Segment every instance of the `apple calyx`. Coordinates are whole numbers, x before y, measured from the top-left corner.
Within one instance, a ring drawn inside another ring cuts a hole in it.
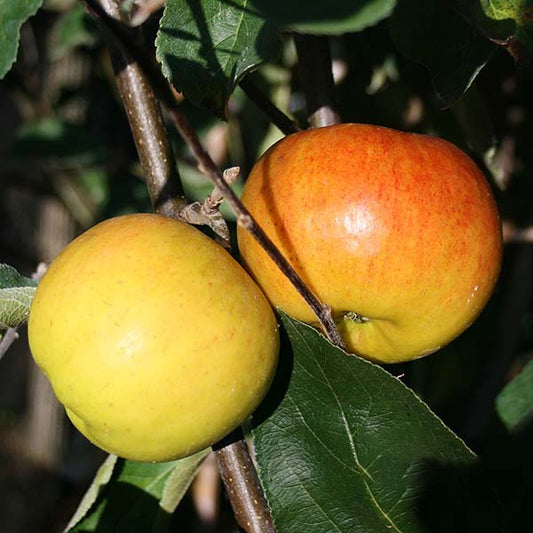
[[[367,322],[371,319],[370,318],[363,316],[358,313],[354,311],[347,311],[342,314],[339,321],[345,320],[349,320],[356,323],[363,323]]]

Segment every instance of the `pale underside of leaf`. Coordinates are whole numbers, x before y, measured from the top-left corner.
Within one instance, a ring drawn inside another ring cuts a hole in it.
[[[36,290],[36,287],[18,287],[16,288],[10,288],[0,289],[0,328],[17,327],[27,321],[31,304]]]
[[[74,514],[65,529],[65,533],[69,531],[84,518],[95,502],[104,486],[110,481],[117,459],[116,455],[109,455],[98,470],[93,481],[88,490],[83,497]]]

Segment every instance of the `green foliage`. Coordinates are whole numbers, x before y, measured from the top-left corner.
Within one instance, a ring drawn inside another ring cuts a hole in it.
[[[283,366],[268,401],[254,419],[253,436],[260,476],[279,531],[299,533],[304,525],[307,533],[330,531],[357,532],[385,531],[424,532],[439,524],[443,531],[462,531],[459,526],[474,518],[480,524],[494,524],[498,513],[487,512],[478,502],[494,500],[490,487],[483,487],[474,455],[429,409],[420,399],[399,380],[377,366],[336,349],[312,328],[284,316],[283,320],[288,336],[281,358]]]
[[[515,57],[519,64],[530,68],[533,63],[533,19],[532,15],[533,5],[532,0],[479,0],[472,2],[462,0],[457,4],[460,10],[484,35],[500,43]]]
[[[225,105],[239,80],[249,71],[265,61],[276,59],[280,51],[280,39],[277,29],[249,9],[248,0],[239,0],[229,3],[218,0],[209,0],[201,2],[189,2],[185,0],[168,0],[160,26],[157,41],[157,55],[162,64],[163,71],[177,89],[194,102],[208,106],[220,116],[225,116]]]
[[[27,122],[19,131],[15,142],[11,150],[11,154],[16,157],[24,156],[28,157],[51,158],[61,159],[81,165],[88,165],[102,162],[107,153],[100,142],[81,125],[72,124],[58,118],[49,117],[33,122]]]
[[[259,11],[261,15],[267,19],[276,21],[282,28],[306,33],[338,35],[343,33],[360,31],[379,22],[390,15],[395,5],[397,0],[334,0],[327,2],[307,2],[304,9],[298,0],[251,0],[251,6]]]
[[[438,0],[428,0],[422,3],[416,0],[399,0],[390,22],[391,35],[398,48],[409,58],[422,64],[429,70],[436,93],[443,106],[450,106],[468,89],[479,72],[487,62],[496,46],[485,38],[473,27],[468,24],[450,5]]]
[[[101,533],[144,533],[148,531],[155,533],[162,533],[168,530],[169,520],[176,507],[183,497],[203,459],[207,456],[210,450],[205,450],[182,460],[163,463],[142,463],[109,457],[99,471],[89,490],[66,530],[78,533],[86,533],[94,531]]]
[[[56,25],[54,44],[52,52],[55,60],[64,57],[73,51],[78,47],[83,46],[92,47],[97,43],[98,37],[97,28],[95,23],[89,16],[84,6],[80,4],[72,9],[65,12]]]
[[[533,413],[533,361],[530,361],[523,369],[499,394],[496,401],[496,410],[501,420],[509,431],[515,431],[531,421]]]
[[[15,60],[17,55],[20,27],[28,18],[34,15],[42,4],[42,0],[0,0],[0,78],[1,80],[10,69]]]
[[[8,265],[0,263],[0,328],[16,327],[26,322],[29,315],[29,310],[35,291],[38,282],[21,275],[12,267]]]
[[[72,530],[88,513],[105,487],[111,479],[118,458],[114,455],[109,455],[98,470],[89,488],[86,492],[65,530],[67,532]]]

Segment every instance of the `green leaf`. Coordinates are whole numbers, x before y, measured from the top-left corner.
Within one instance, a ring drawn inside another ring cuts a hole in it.
[[[8,265],[0,263],[0,329],[4,329],[10,327],[16,327],[27,321],[31,304],[36,288],[38,282],[21,275],[12,267]]]
[[[113,473],[118,458],[114,455],[109,455],[97,472],[93,481],[81,501],[78,507],[66,528],[65,532],[69,531],[85,517],[101,493],[103,489],[109,482]]]
[[[497,42],[507,49],[519,63],[531,67],[533,63],[533,0],[478,0],[474,1],[460,0],[459,5],[461,11],[483,34]]]
[[[255,11],[250,9],[248,0],[234,0],[230,2],[219,0],[206,0],[202,2],[190,2],[186,0],[169,0],[166,5],[156,41],[157,57],[162,64],[163,72],[171,81],[176,89],[181,92],[194,103],[207,107],[221,117],[225,115],[225,106],[237,83],[249,71],[263,62],[277,58],[282,48],[278,29],[259,16]]]
[[[443,106],[447,107],[453,104],[470,86],[497,46],[484,37],[447,3],[439,0],[426,0],[422,2],[415,0],[398,0],[398,4],[390,20],[390,28],[392,39],[401,52],[411,59],[425,66],[429,71],[438,98]]]
[[[281,367],[267,400],[254,417],[253,436],[260,478],[279,531],[300,533],[393,531],[397,532],[464,531],[460,524],[468,523],[480,525],[479,531],[495,530],[482,525],[494,526],[499,519],[492,491],[478,468],[477,459],[461,440],[447,428],[411,390],[380,367],[357,357],[348,355],[334,347],[312,328],[282,316],[292,349],[292,355],[286,339],[281,357]]]
[[[0,0],[0,79],[2,79],[9,70],[16,59],[18,47],[20,29],[23,23],[30,17],[34,15],[42,4],[42,0]]]
[[[533,415],[533,361],[530,361],[516,377],[509,383],[505,386],[496,399],[496,410],[499,417],[507,428],[511,431],[515,431],[530,420]]]
[[[299,0],[251,0],[252,7],[257,9],[262,16],[269,20],[273,20],[285,29],[294,30],[306,33],[317,34],[327,34],[336,35],[348,32],[355,32],[376,24],[390,15],[395,5],[397,0],[331,0],[327,2],[306,2],[304,8]]]
[[[209,454],[210,450],[204,450],[192,456],[181,460],[177,466],[173,470],[165,483],[161,496],[160,505],[162,509],[168,513],[173,513],[177,506],[184,496],[195,476],[201,463]]]
[[[87,508],[83,519],[75,524],[73,519],[70,531],[78,533],[96,532],[101,533],[143,533],[147,532],[160,533],[167,531],[171,515],[186,492],[204,458],[208,455],[210,450],[204,450],[192,456],[176,461],[161,463],[143,463],[118,459],[112,476],[91,506]],[[91,502],[92,496],[86,495],[87,501]],[[89,491],[94,491],[94,481]]]

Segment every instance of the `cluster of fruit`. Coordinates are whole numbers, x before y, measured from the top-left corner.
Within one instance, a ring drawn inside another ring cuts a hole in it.
[[[30,314],[29,335],[32,354],[50,380],[74,425],[96,445],[119,456],[142,461],[163,461],[187,456],[220,440],[252,413],[267,393],[275,372],[279,349],[278,325],[271,304],[308,323],[316,323],[316,318],[303,299],[254,239],[242,228],[238,233],[239,250],[251,277],[225,250],[198,230],[182,222],[151,214],[135,214],[104,221],[77,238],[56,258],[39,285]],[[367,125],[346,124],[292,134],[273,146],[256,164],[246,183],[242,201],[307,284],[330,308],[349,352],[380,363],[407,361],[434,352],[465,330],[482,310],[492,291],[500,268],[501,250],[500,220],[490,189],[480,170],[463,152],[443,140]]]

